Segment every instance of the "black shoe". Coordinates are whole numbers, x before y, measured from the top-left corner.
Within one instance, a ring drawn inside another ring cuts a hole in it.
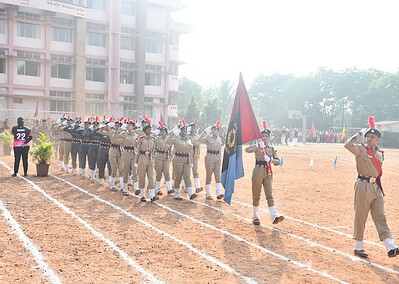
[[[142,202],[146,202],[146,198],[145,197],[141,197],[140,201]]]
[[[15,172],[12,176],[12,177],[16,177],[17,175]]]
[[[217,199],[222,199],[224,196],[224,194],[219,194],[221,195],[217,196]]]
[[[162,195],[164,194],[160,191],[159,191],[155,194],[158,195]]]
[[[275,218],[273,222],[273,224],[278,224],[278,223],[283,221],[284,220],[284,216],[279,216]]]
[[[156,196],[155,195],[152,199],[151,197],[151,201],[150,199],[151,203],[157,201],[155,200],[159,200],[160,199]]]
[[[201,188],[196,188],[195,192],[198,193],[202,191],[203,191],[203,187],[199,187]]]
[[[138,189],[136,190],[135,191],[135,195],[139,195],[141,191]]]
[[[168,190],[167,193],[169,195],[174,193],[174,189],[170,189],[172,190]]]
[[[180,197],[176,197],[173,199],[181,201],[182,199],[183,201],[183,198],[179,196]]]
[[[24,173],[24,177],[27,177],[27,173]]]
[[[368,258],[368,254],[364,251],[366,250],[354,250],[354,255],[362,258]]]
[[[260,225],[260,220],[258,218],[254,218],[253,220],[253,224],[256,225]]]
[[[399,256],[399,248],[394,248],[396,249],[393,249],[388,252],[388,256],[390,257],[394,257]]]
[[[190,196],[190,200],[192,200],[196,198],[197,197],[196,193],[194,193]]]

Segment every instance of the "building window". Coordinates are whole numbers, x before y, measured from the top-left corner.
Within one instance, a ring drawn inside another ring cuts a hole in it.
[[[153,103],[153,98],[145,97],[144,100],[144,102],[149,103]]]
[[[70,56],[63,55],[51,54],[51,61],[56,62],[73,63],[74,61],[74,57]]]
[[[153,107],[151,106],[146,106],[144,107],[145,113],[146,115],[150,117],[154,116],[153,115]]]
[[[0,19],[0,34],[5,34],[6,32],[6,21],[4,19]]]
[[[86,80],[89,81],[101,82],[105,82],[105,76],[106,70],[102,68],[86,67]]]
[[[159,101],[161,104],[165,104],[165,98],[160,98]]]
[[[1,74],[5,74],[6,72],[6,62],[5,58],[0,58],[0,72]]]
[[[89,58],[87,59],[86,60],[86,64],[91,65],[104,65],[105,67],[106,63],[106,60],[93,58]]]
[[[104,34],[92,32],[87,32],[87,41],[88,45],[92,46],[105,47],[106,47],[106,35]]]
[[[91,113],[99,114],[104,113],[105,108],[105,104],[104,103],[100,103],[86,102],[85,105],[85,115],[87,116],[93,114]]]
[[[134,84],[134,75],[133,71],[129,71],[121,70],[120,73],[120,83],[123,84]]]
[[[106,1],[104,0],[87,0],[87,8],[98,10],[105,11],[106,9]]]
[[[134,38],[129,37],[121,36],[121,49],[124,50],[134,50]]]
[[[132,1],[126,0],[122,0],[121,7],[121,13],[125,15],[129,15],[133,16],[136,15],[136,4]]]
[[[128,117],[136,117],[138,114],[136,109],[136,105],[132,104],[124,104],[123,107],[123,116]]]
[[[135,96],[124,96],[124,102],[127,102],[136,103],[137,101]]]
[[[36,21],[41,21],[41,16],[39,14],[35,14],[23,12],[17,12],[17,18],[22,19]]]
[[[18,22],[17,25],[17,35],[21,37],[33,38],[40,39],[40,25],[28,23]]]
[[[72,30],[70,29],[61,28],[53,27],[52,30],[52,40],[55,41],[71,43],[72,41]]]
[[[162,71],[163,67],[162,69],[162,66],[158,65],[146,65],[146,70],[157,71]]]
[[[105,100],[106,98],[107,97],[103,94],[102,94],[89,93],[85,94],[85,99],[98,100]]]
[[[123,34],[127,34],[133,36],[135,35],[135,29],[126,27],[121,27],[121,33]]]
[[[69,100],[64,100],[66,101],[60,100],[50,100],[50,111],[53,112],[73,112],[73,102]]]
[[[73,19],[69,19],[53,17],[52,19],[52,23],[55,25],[62,26],[66,26],[71,27],[75,26],[75,23]]]
[[[87,22],[86,25],[86,27],[88,30],[103,31],[103,32],[107,30],[107,25],[95,23]]]
[[[17,57],[22,58],[36,59],[40,60],[42,56],[42,54],[36,52],[22,51],[17,50]]]
[[[13,103],[16,104],[22,104],[23,103],[23,99],[22,98],[14,97],[13,99]]]
[[[148,86],[161,86],[161,75],[159,74],[145,73],[145,85]]]
[[[146,45],[146,51],[150,53],[156,53],[161,54],[162,52],[162,42],[153,40],[147,40]]]
[[[51,77],[54,78],[67,79],[71,79],[72,77],[72,67],[71,65],[59,64],[52,64],[51,67]]]
[[[68,98],[72,98],[72,94],[71,92],[55,91],[50,91],[50,97]]]
[[[136,63],[126,62],[121,61],[120,63],[120,67],[123,68],[131,70],[135,69],[136,65],[134,64]]]
[[[18,60],[17,63],[17,73],[18,75],[33,76],[39,77],[40,75],[40,64],[39,62],[27,61],[22,61]]]

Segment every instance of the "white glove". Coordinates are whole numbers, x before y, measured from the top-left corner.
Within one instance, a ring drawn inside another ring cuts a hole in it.
[[[366,128],[364,128],[360,130],[359,133],[363,138],[366,133],[368,129]]]
[[[157,136],[160,134],[160,131],[161,130],[157,129],[152,132],[152,133]]]
[[[141,127],[141,122],[138,122],[136,123],[135,124],[136,127]]]
[[[56,122],[58,124],[62,123],[61,122],[61,119],[57,119]]]
[[[187,132],[190,133],[191,132],[191,128],[193,127],[190,126],[188,127],[187,128]]]
[[[208,126],[204,131],[209,135],[211,134],[211,130],[212,126]]]
[[[62,122],[63,125],[67,125],[67,120],[66,120]]]
[[[93,128],[93,124],[91,124],[89,128],[91,130],[93,130],[94,126]]]
[[[111,122],[107,124],[109,125],[107,126],[111,127],[115,127],[115,123]]]
[[[264,159],[266,162],[270,162],[271,159],[270,158],[268,155],[264,155],[264,157],[263,155]]]
[[[134,163],[134,167],[137,168],[138,168],[138,163]]]
[[[265,145],[264,143],[261,139],[259,142],[258,140],[258,147],[263,147],[264,149]]]
[[[180,134],[181,130],[178,128],[176,127],[172,129],[172,131],[176,137],[177,136]]]
[[[127,128],[127,124],[123,124],[121,127],[122,130],[126,130]]]

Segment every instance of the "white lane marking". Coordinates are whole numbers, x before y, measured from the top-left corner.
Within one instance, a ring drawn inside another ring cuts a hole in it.
[[[0,199],[0,211],[2,211],[4,217],[10,225],[13,231],[18,237],[21,242],[27,251],[28,251],[34,256],[34,260],[39,266],[45,276],[53,283],[62,283],[61,281],[52,269],[49,268],[43,256],[38,249],[30,239],[26,236],[16,220],[14,219],[12,215],[4,205]]]
[[[345,257],[353,261],[361,262],[372,266],[377,267],[390,273],[393,273],[399,275],[399,271],[390,268],[376,263],[371,262],[341,251],[337,249],[326,246],[308,239],[288,232],[278,228],[261,224],[260,226],[264,227],[271,230],[284,234],[296,239],[306,242],[309,246],[322,248],[330,252],[332,252]],[[188,200],[187,200],[197,204],[202,205],[206,207],[211,208],[219,212],[221,212],[227,215],[236,217],[236,218],[252,223],[251,219],[243,217],[234,213],[218,208],[205,203],[203,203],[193,200]]]
[[[247,283],[251,284],[258,283],[257,281],[248,277],[244,276],[239,273],[234,269],[227,264],[224,263],[209,255],[205,252],[198,249],[194,247],[190,244],[184,241],[173,236],[166,232],[161,230],[149,223],[127,211],[117,206],[110,202],[103,199],[98,196],[93,194],[78,186],[62,178],[56,176],[52,174],[48,175],[54,178],[61,181],[93,198],[93,199],[110,207],[120,212],[126,216],[140,223],[154,231],[159,234],[165,237],[169,238],[190,250],[194,253],[198,255],[216,265],[224,269],[228,272],[235,275],[243,280]]]
[[[141,266],[137,264],[134,260],[130,258],[128,254],[126,253],[110,240],[105,237],[88,223],[79,217],[70,209],[54,198],[49,195],[43,190],[33,182],[21,176],[18,176],[23,180],[28,183],[36,190],[50,200],[57,206],[68,214],[74,219],[80,223],[94,235],[100,239],[108,245],[112,249],[120,255],[124,260],[128,262],[129,265],[138,271],[148,279],[152,283],[165,283],[158,279],[151,273],[147,271]],[[1,164],[5,167],[12,173],[11,169],[2,161],[0,161]]]
[[[316,228],[322,230],[330,232],[339,235],[344,236],[348,238],[353,239],[353,236],[349,234],[336,230],[319,225],[311,223],[310,222],[294,218],[282,213],[283,216],[287,219]],[[370,241],[364,239],[364,243],[370,244],[378,247],[385,248],[383,245]],[[252,208],[252,205],[247,204],[239,201],[233,200],[233,203],[236,203],[241,205],[245,207]],[[264,212],[268,212],[268,210],[266,209],[260,208],[260,210]]]

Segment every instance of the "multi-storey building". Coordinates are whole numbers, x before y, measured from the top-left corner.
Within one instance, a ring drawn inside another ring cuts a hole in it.
[[[0,0],[0,95],[1,119],[20,116],[33,117],[37,105],[38,117],[57,117],[62,113],[86,117],[92,114],[123,116],[137,119],[144,113],[156,121],[162,118],[172,124],[177,121],[177,108],[175,100],[178,93],[178,69],[181,62],[179,58],[179,38],[181,34],[190,32],[191,26],[173,21],[171,17],[172,12],[183,7],[180,0],[66,0],[62,1],[48,0]]]

